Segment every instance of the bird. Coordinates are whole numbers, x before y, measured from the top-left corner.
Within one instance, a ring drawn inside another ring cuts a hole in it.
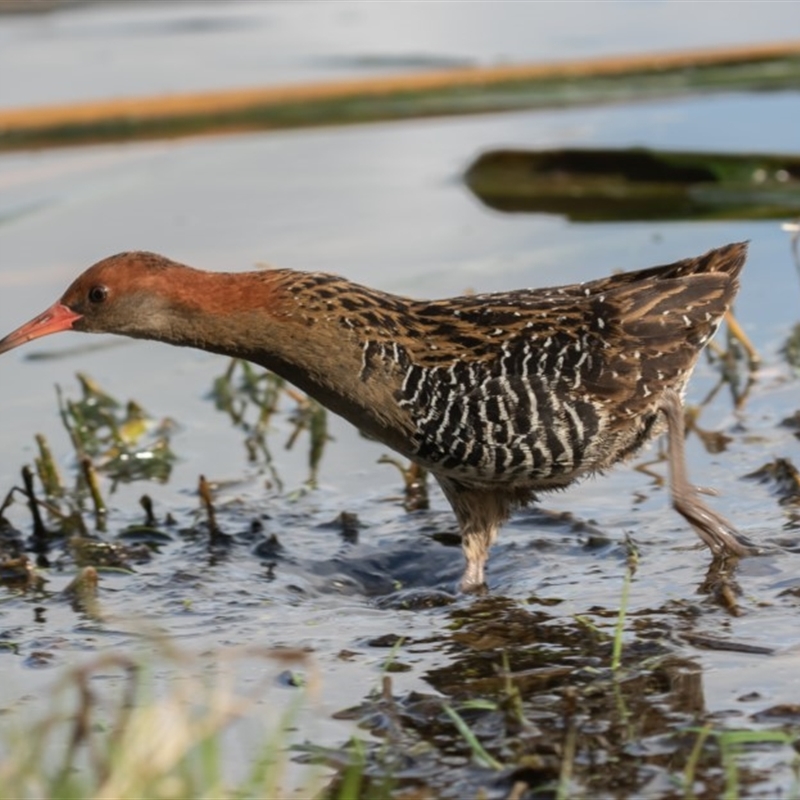
[[[683,395],[697,359],[730,308],[747,255],[747,243],[734,243],[670,264],[552,288],[533,288],[431,300],[413,299],[373,289],[331,274],[278,268],[236,273],[202,271],[150,252],[125,252],[100,260],[81,274],[52,307],[0,340],[0,354],[42,336],[66,330],[120,334],[245,359],[276,373],[370,436],[426,469],[436,478],[458,521],[466,565],[458,588],[464,592],[486,591],[485,570],[491,546],[511,512],[536,500],[539,493],[562,488],[630,458],[658,433],[666,430],[672,504],[717,557],[748,555],[755,547],[702,499],[685,474]]]

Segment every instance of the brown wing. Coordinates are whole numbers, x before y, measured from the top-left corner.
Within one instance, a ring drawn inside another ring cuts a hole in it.
[[[659,394],[667,387],[682,389],[702,349],[714,334],[729,304],[736,287],[729,276],[718,272],[654,281],[649,285],[633,284],[616,289],[597,299],[592,307],[594,327],[601,326],[606,334],[606,347],[600,351],[602,366],[586,377],[585,389],[606,403],[614,404],[622,414],[636,413],[653,404]]]

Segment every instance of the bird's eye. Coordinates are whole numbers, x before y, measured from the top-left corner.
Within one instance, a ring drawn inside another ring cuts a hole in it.
[[[108,295],[108,290],[106,286],[102,285],[95,285],[88,291],[88,298],[91,303],[95,304],[99,304],[105,301]]]

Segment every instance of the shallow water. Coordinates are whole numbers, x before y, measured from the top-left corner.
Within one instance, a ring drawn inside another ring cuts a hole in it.
[[[543,508],[572,518],[523,511],[504,528],[487,570],[491,594],[518,609],[546,607],[550,625],[572,625],[577,614],[610,631],[618,607],[630,535],[641,552],[630,596],[629,643],[645,628],[658,629],[673,651],[701,666],[704,712],[745,722],[762,709],[796,702],[800,659],[797,619],[800,558],[791,506],[781,506],[768,485],[742,478],[777,457],[800,461],[800,442],[781,422],[800,408],[797,379],[781,352],[798,318],[800,286],[787,235],[773,222],[572,225],[556,217],[499,214],[482,207],[461,182],[462,172],[478,153],[488,148],[598,145],[791,152],[796,146],[797,93],[773,95],[729,95],[618,107],[568,110],[4,155],[0,161],[0,321],[9,330],[49,305],[83,266],[120,249],[149,249],[209,270],[245,270],[257,263],[330,271],[392,291],[430,297],[577,281],[693,255],[728,242],[750,239],[752,249],[735,311],[764,359],[746,402],[737,409],[726,385],[702,413],[698,425],[730,437],[724,452],[708,453],[696,434],[687,440],[691,476],[721,493],[709,501],[756,542],[784,546],[780,552],[744,561],[737,570],[739,617],[699,591],[710,559],[681,518],[671,511],[666,490],[635,466],[656,456],[655,446],[632,464],[543,500]],[[348,425],[333,418],[317,490],[296,495],[307,476],[305,440],[286,452],[289,425],[283,414],[271,435],[272,453],[286,493],[264,488],[269,471],[248,462],[242,436],[207,398],[214,379],[227,368],[225,360],[189,350],[78,334],[43,340],[3,357],[0,393],[0,493],[18,481],[19,468],[34,458],[34,433],[46,435],[66,475],[74,472],[71,448],[58,416],[53,384],[76,395],[75,372],[85,372],[116,397],[137,399],[154,417],[179,421],[171,442],[178,457],[168,484],[122,484],[112,496],[108,538],[142,516],[136,501],[146,490],[161,520],[168,511],[179,521],[158,553],[131,573],[101,572],[99,601],[104,620],[94,622],[55,597],[1,590],[0,627],[16,649],[1,651],[0,706],[20,722],[41,710],[40,699],[60,669],[97,652],[161,651],[148,637],[155,629],[202,656],[190,666],[163,665],[160,677],[203,673],[221,648],[251,643],[309,649],[322,683],[322,697],[302,712],[297,737],[333,746],[350,736],[354,722],[331,717],[378,686],[391,635],[408,638],[396,657],[410,669],[393,675],[396,692],[432,691],[437,673],[460,659],[449,632],[474,601],[404,611],[402,590],[452,590],[462,565],[451,514],[435,489],[430,511],[404,512],[400,475],[392,466],[376,466],[386,449],[363,439]],[[201,518],[195,488],[200,473],[216,483],[220,527],[234,539],[225,555],[209,554],[206,540],[179,532]],[[718,370],[702,358],[688,392],[689,403],[699,403],[717,382]],[[268,717],[290,702],[294,692],[277,678],[262,702]],[[73,564],[45,571],[48,593],[59,592],[74,576]],[[343,512],[358,514],[357,541],[343,537],[334,520]],[[709,639],[774,651],[773,655],[715,649]],[[7,516],[24,531],[30,528],[26,510],[18,503]],[[233,746],[234,766],[246,763],[248,754]],[[274,533],[281,547],[263,545]]]

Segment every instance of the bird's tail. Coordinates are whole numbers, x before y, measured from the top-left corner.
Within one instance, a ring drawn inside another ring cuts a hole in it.
[[[631,277],[631,282],[653,278],[659,280],[682,278],[690,275],[720,273],[729,275],[734,280],[738,279],[747,257],[748,241],[730,244],[711,250],[700,256],[685,259],[671,264],[654,267],[630,273],[625,273],[619,277]]]

